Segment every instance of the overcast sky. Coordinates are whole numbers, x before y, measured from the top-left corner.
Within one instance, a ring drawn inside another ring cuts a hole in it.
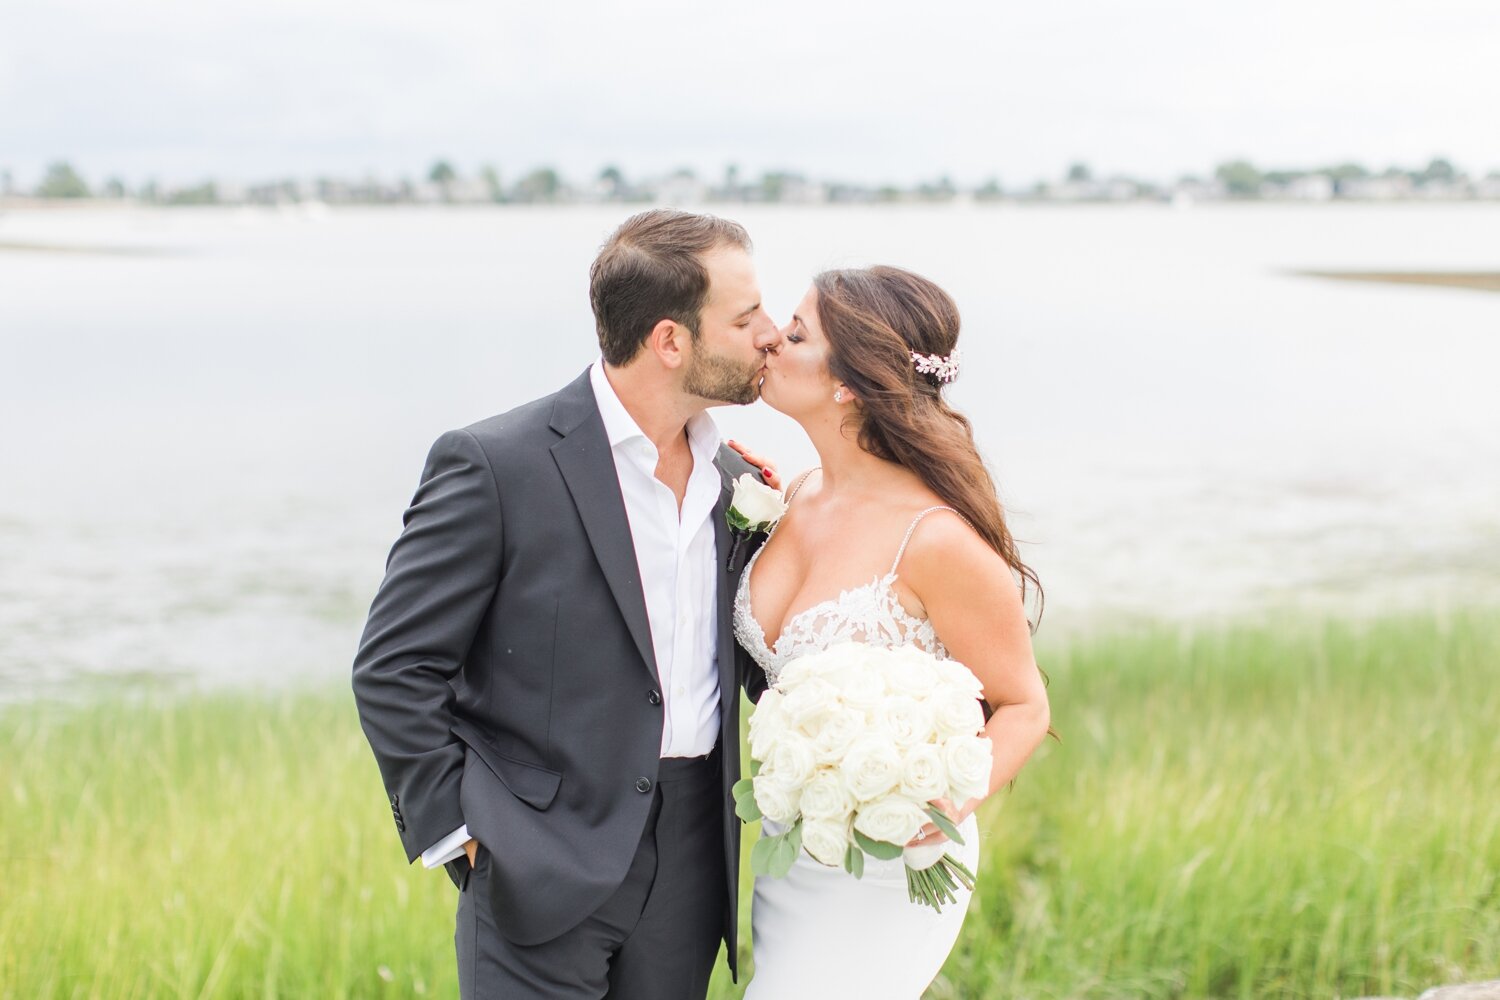
[[[751,174],[770,168],[798,169],[817,178],[909,182],[946,174],[965,184],[996,176],[1009,187],[1056,175],[1077,159],[1105,171],[1165,180],[1243,155],[1264,166],[1305,166],[1352,159],[1373,167],[1418,166],[1441,154],[1474,172],[1500,168],[1500,3],[1495,0],[1188,0],[987,2],[763,0],[738,4],[656,0],[546,4],[481,0],[0,0],[0,167],[28,186],[52,159],[68,159],[92,182],[116,173],[129,180],[265,179],[278,176],[420,174],[440,155],[467,172],[491,162],[509,179],[542,164],[581,180],[612,163],[635,175],[686,166],[716,178],[730,162]]]

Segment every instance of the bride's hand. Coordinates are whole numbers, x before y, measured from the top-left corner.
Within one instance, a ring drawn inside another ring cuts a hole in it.
[[[780,490],[782,486],[779,475],[774,465],[768,460],[753,454],[747,446],[731,439],[725,443],[737,453],[748,463],[760,470],[763,480],[774,489]]]
[[[977,805],[977,800],[971,800],[961,809],[948,799],[933,799],[929,804],[937,807],[957,825],[965,819]],[[935,824],[929,822],[921,828],[917,836],[905,845],[909,847],[926,846],[944,842],[948,839]]]

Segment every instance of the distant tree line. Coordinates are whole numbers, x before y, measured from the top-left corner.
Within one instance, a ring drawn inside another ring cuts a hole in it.
[[[93,189],[68,161],[53,162],[31,192],[14,190],[9,171],[0,171],[0,195],[44,199],[127,198],[146,203],[172,205],[325,203],[524,204],[568,202],[947,202],[963,197],[979,201],[1135,201],[1296,199],[1388,199],[1430,197],[1500,199],[1500,169],[1471,177],[1445,158],[1434,158],[1420,170],[1393,166],[1377,173],[1355,162],[1305,169],[1263,169],[1244,159],[1221,163],[1206,178],[1188,174],[1166,184],[1118,174],[1100,176],[1087,163],[1073,162],[1055,181],[1039,181],[1023,188],[1005,188],[996,176],[964,189],[945,176],[906,185],[867,185],[814,180],[796,171],[774,170],[749,179],[731,164],[719,178],[707,179],[688,168],[633,180],[617,165],[606,166],[588,182],[573,182],[551,167],[534,168],[507,182],[492,164],[465,175],[448,159],[437,159],[420,179],[339,178],[289,179],[245,185],[209,180],[194,185],[167,187],[150,180],[133,188],[115,176]]]
[[[1325,177],[1335,185],[1346,187],[1353,183],[1376,179],[1401,180],[1419,189],[1442,185],[1451,185],[1465,178],[1447,158],[1434,158],[1421,170],[1410,170],[1393,166],[1378,175],[1358,163],[1347,163],[1311,170],[1260,170],[1247,160],[1238,160],[1218,165],[1214,175],[1224,186],[1231,197],[1246,199],[1260,198],[1269,189],[1281,188],[1310,177]]]

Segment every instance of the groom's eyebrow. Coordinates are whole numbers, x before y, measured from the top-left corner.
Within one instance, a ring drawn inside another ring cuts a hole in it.
[[[741,313],[734,317],[736,321],[752,315],[762,307],[760,302],[755,303],[741,312]]]

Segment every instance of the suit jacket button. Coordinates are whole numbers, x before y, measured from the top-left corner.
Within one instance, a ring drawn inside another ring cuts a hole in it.
[[[654,706],[660,705],[663,702],[660,694],[657,690],[653,689],[648,692],[647,699],[650,704]]]
[[[650,779],[646,777],[641,777],[636,781],[635,786],[636,790],[641,793],[646,793],[651,791],[653,785]]]

